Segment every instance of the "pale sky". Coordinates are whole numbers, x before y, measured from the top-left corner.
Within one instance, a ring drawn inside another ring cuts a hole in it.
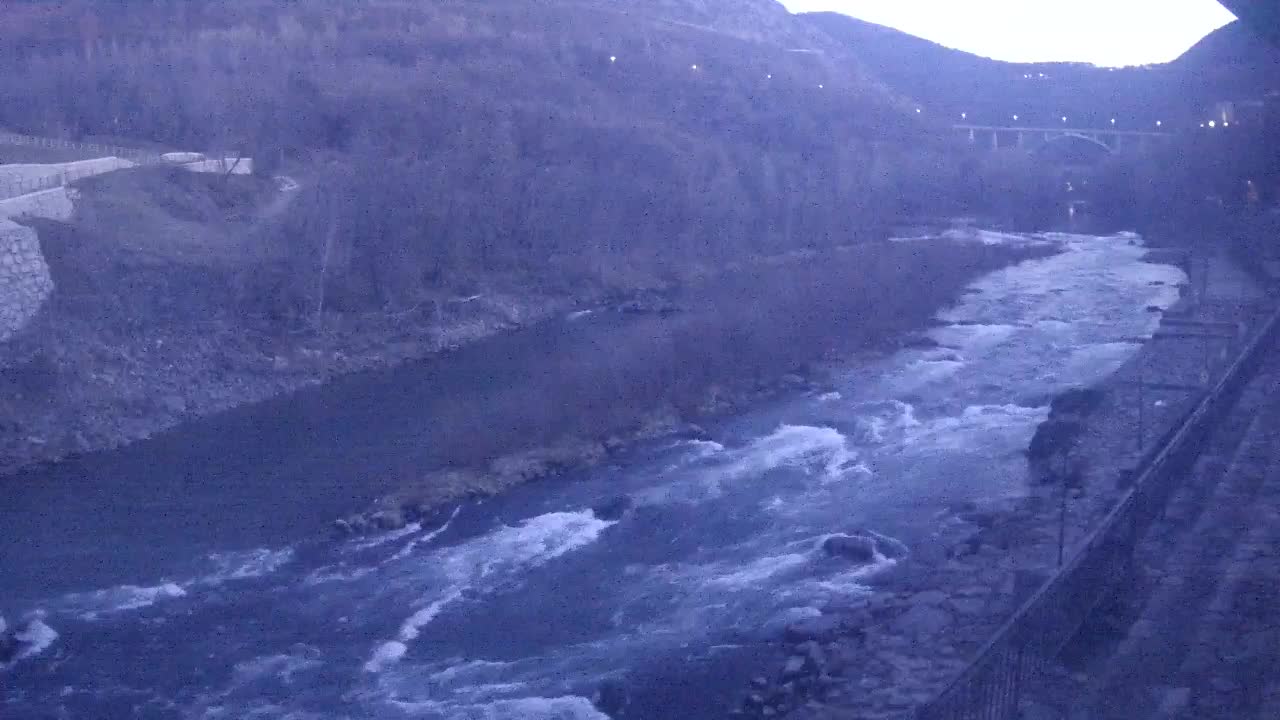
[[[835,11],[891,27],[949,46],[992,58],[1016,62],[1075,61],[1111,66],[1150,64],[1171,61],[1210,32],[1230,22],[1234,16],[1215,0],[780,0],[793,12]]]

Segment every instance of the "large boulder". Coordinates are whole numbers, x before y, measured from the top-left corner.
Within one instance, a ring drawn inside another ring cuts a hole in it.
[[[1050,405],[1050,417],[1060,417],[1065,415],[1074,416],[1078,418],[1089,415],[1099,407],[1105,397],[1103,391],[1095,388],[1078,388],[1065,391],[1054,398]]]
[[[823,541],[822,548],[829,555],[846,559],[859,563],[870,563],[876,559],[876,544],[874,538],[863,535],[832,535]]]
[[[894,559],[904,557],[907,553],[907,547],[898,540],[870,531],[859,531],[854,533],[832,535],[823,540],[822,548],[828,555],[866,564],[876,561],[878,557]]]
[[[1039,425],[1028,447],[1028,457],[1034,462],[1046,463],[1055,456],[1067,454],[1074,445],[1083,429],[1083,424],[1076,420],[1066,420],[1050,418]]]

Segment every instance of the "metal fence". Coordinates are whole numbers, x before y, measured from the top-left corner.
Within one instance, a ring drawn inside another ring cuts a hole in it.
[[[975,660],[933,701],[915,710],[917,720],[1013,720],[1019,716],[1019,699],[1024,688],[1044,673],[1089,616],[1131,574],[1134,546],[1161,512],[1179,481],[1186,475],[1214,425],[1230,410],[1242,389],[1256,373],[1280,327],[1280,311],[1266,320],[1220,379],[1183,418],[1176,428],[1140,462],[1133,485],[1110,513],[1054,576],[1037,591],[984,647]]]

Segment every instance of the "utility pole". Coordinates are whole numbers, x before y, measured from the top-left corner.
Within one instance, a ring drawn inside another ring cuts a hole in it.
[[[1067,516],[1068,472],[1067,473],[1068,459],[1065,451],[1060,456],[1060,470],[1059,475],[1061,487],[1060,498],[1060,521],[1058,539],[1057,565],[1060,569],[1064,562],[1065,546],[1065,532]]]
[[[1139,363],[1137,389],[1137,398],[1138,402],[1137,415],[1137,444],[1140,455],[1144,450],[1145,442],[1145,394],[1144,390],[1145,382],[1145,356],[1140,350],[1139,355]]]
[[[1208,304],[1208,285],[1210,270],[1210,258],[1207,251],[1204,255],[1204,262],[1200,285],[1200,304],[1203,316],[1207,316],[1205,310]],[[1203,350],[1203,366],[1202,377],[1203,383],[1207,389],[1212,376],[1211,370],[1210,343],[1209,335],[1206,329],[1203,336],[1202,346]]]

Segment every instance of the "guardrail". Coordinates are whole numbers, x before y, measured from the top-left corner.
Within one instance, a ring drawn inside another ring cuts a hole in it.
[[[1188,472],[1213,426],[1230,410],[1242,388],[1255,375],[1280,326],[1280,310],[1270,316],[1218,381],[1172,431],[1167,440],[1147,454],[1139,464],[1133,484],[1121,500],[1062,567],[1007,621],[965,670],[934,700],[914,711],[918,720],[1013,720],[1019,717],[1019,700],[1023,689],[1046,670],[1088,617],[1131,573],[1134,547],[1156,517],[1161,513],[1179,480]]]
[[[92,153],[97,157],[114,156],[130,160],[142,164],[163,162],[160,153],[115,145],[94,143],[86,143],[61,139],[0,132],[0,144],[75,150]]]
[[[162,163],[165,159],[158,153],[114,145],[91,143],[0,132],[0,144],[75,150],[93,154],[97,157],[115,156],[141,165]],[[96,168],[72,169],[41,177],[18,180],[0,180],[0,200],[11,198],[64,186],[70,182],[103,173]]]

